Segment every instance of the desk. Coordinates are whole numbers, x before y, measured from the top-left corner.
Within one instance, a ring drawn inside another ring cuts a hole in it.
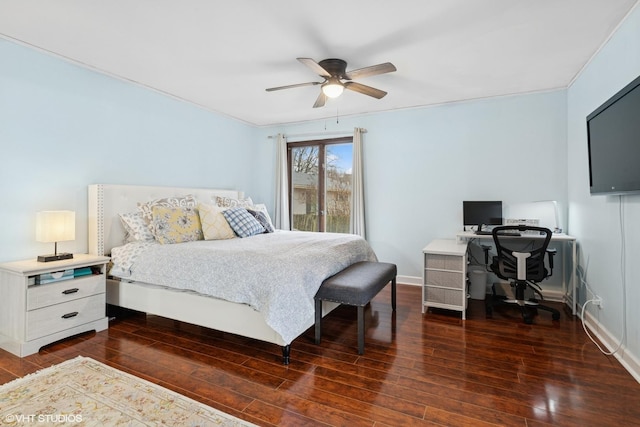
[[[577,312],[576,284],[577,280],[576,274],[577,260],[577,245],[576,238],[563,233],[552,233],[551,242],[559,242],[563,243],[563,249],[570,248],[570,257],[563,255],[563,272],[562,281],[565,303],[568,303],[569,296],[571,300],[572,315],[576,316]],[[469,242],[473,240],[488,240],[493,241],[492,235],[478,235],[471,231],[458,233],[456,236],[457,242]],[[527,239],[538,238],[538,236],[532,235],[525,235],[523,236],[514,236],[513,239]],[[567,284],[566,273],[570,267],[569,282]],[[570,258],[570,265],[567,267],[567,258]],[[568,293],[570,289],[570,294]]]

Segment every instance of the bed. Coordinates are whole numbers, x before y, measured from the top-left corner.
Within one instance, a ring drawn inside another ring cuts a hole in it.
[[[160,199],[192,196],[195,200],[208,202],[217,198],[234,201],[247,199],[241,191],[195,188],[95,184],[88,187],[89,253],[101,255],[115,255],[119,263],[128,267],[112,268],[107,281],[107,304],[160,316],[271,343],[282,346],[283,363],[289,364],[291,342],[314,324],[313,296],[324,279],[359,261],[377,259],[370,246],[359,236],[285,231],[258,234],[246,238],[166,244],[136,242],[126,243],[127,235],[119,215],[138,211],[138,204]],[[121,262],[129,244],[144,247],[131,263]],[[188,275],[172,276],[179,264],[190,264]],[[323,316],[335,308],[337,304],[326,302],[323,306]],[[218,290],[210,290],[206,285],[215,283]],[[239,294],[227,293],[231,288]],[[180,262],[180,256],[188,258]]]

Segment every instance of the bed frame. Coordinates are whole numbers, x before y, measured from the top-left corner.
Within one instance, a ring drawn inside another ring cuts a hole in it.
[[[290,364],[290,342],[285,342],[281,336],[266,323],[260,313],[249,306],[190,292],[184,292],[138,282],[126,282],[110,278],[107,281],[107,303],[112,305],[160,316],[275,344],[282,346],[283,364]],[[95,184],[88,187],[88,225],[89,253],[97,255],[109,255],[112,248],[123,244],[125,231],[118,216],[119,213],[134,212],[137,208],[137,203],[167,197],[175,197],[191,194],[200,201],[211,200],[212,196],[222,196],[242,199],[243,193],[238,191],[213,189],[122,185]],[[323,307],[323,316],[339,305],[327,302]],[[311,319],[305,330],[314,325],[315,320]]]

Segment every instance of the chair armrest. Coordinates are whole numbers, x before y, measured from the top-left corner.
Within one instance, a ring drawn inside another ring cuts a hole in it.
[[[549,247],[546,251],[546,252],[548,256],[548,260],[551,273],[552,273],[554,264],[553,263],[554,256],[556,255],[557,251],[557,249],[549,249]]]

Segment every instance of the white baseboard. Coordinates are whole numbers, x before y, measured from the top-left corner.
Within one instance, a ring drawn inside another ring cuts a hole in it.
[[[583,320],[590,333],[596,337],[607,349],[610,352],[618,346],[619,340],[604,327],[599,322],[593,315],[585,311],[586,320]],[[640,383],[640,360],[634,355],[629,352],[623,344],[618,351],[613,355],[632,376],[636,381]],[[562,291],[555,291],[543,290],[544,300],[561,302],[565,301],[566,297]],[[397,283],[418,286],[422,286],[422,278],[413,276],[397,276]],[[571,307],[571,297],[569,296],[567,303]],[[577,315],[580,316],[580,307]]]
[[[565,300],[565,295],[562,291],[558,290],[544,290],[543,288],[542,293],[545,301],[562,302],[566,301]]]
[[[559,290],[543,290],[543,295],[545,300],[557,302],[561,302],[565,301],[565,296],[563,292]],[[423,286],[423,278],[414,276],[407,276],[397,275],[397,283],[418,286]],[[490,289],[490,287],[487,288]]]
[[[396,281],[397,279],[397,283],[405,284],[409,285],[422,286],[422,281],[423,281],[422,277],[408,276],[404,276],[398,275]]]
[[[619,344],[619,339],[612,334],[590,313],[585,311],[585,319],[583,319],[585,326],[589,329],[591,334],[597,338],[607,349],[610,352],[617,348]],[[618,360],[629,373],[633,376],[636,381],[640,383],[640,361],[636,356],[629,352],[623,343],[613,356]]]

